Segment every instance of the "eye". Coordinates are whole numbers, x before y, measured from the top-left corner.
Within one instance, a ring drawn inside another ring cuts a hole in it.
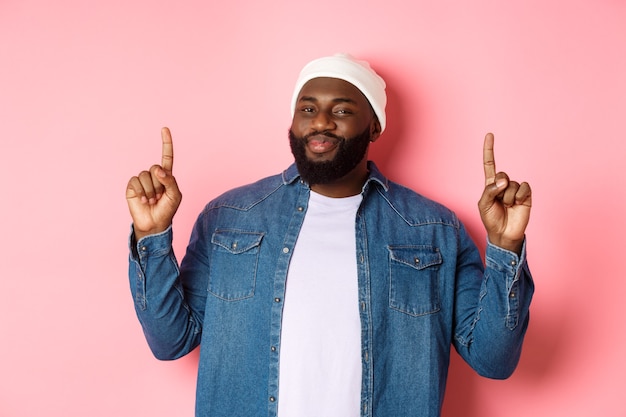
[[[335,109],[334,113],[340,115],[349,115],[353,114],[351,110],[345,108]]]
[[[311,113],[315,111],[315,109],[311,106],[302,106],[300,109],[301,112],[307,113]]]

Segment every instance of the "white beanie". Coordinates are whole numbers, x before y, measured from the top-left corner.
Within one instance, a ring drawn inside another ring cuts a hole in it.
[[[359,89],[368,100],[380,123],[381,127],[381,132],[385,130],[386,120],[385,110],[387,99],[385,89],[386,85],[384,80],[371,68],[368,62],[356,59],[347,54],[334,54],[336,55],[320,58],[309,62],[301,71],[295,86],[291,106],[292,116],[293,118],[298,97],[303,86],[311,79],[322,77],[336,78],[349,82]]]

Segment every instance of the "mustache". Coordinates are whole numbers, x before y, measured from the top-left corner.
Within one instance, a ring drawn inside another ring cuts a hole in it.
[[[318,132],[320,131],[315,131],[303,136],[302,139],[307,142],[309,138],[315,136],[323,136],[327,137],[332,138],[338,141],[345,141],[345,138],[328,131],[324,131]]]

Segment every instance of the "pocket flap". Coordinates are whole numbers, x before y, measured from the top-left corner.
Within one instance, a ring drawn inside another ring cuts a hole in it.
[[[438,248],[429,246],[389,246],[388,248],[392,260],[403,264],[418,270],[441,264],[442,262],[442,257]]]
[[[263,237],[263,233],[242,231],[240,230],[232,230],[217,230],[212,234],[211,242],[215,245],[217,245],[234,254],[237,254],[245,252],[260,245],[261,241]]]

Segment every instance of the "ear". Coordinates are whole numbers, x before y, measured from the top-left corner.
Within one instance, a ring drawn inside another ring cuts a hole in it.
[[[371,134],[370,142],[374,142],[380,137],[382,128],[378,119],[375,115],[370,125],[370,136]]]

